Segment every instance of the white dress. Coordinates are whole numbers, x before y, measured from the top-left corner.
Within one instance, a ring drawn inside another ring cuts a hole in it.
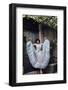
[[[26,47],[27,52],[29,59],[30,62],[33,67],[36,68],[42,69],[46,68],[49,62],[50,56],[50,43],[48,39],[43,42],[45,43],[40,44],[34,44],[34,45],[33,45],[31,41],[28,41]],[[35,45],[36,47],[36,48],[35,50],[34,46]],[[42,50],[41,48],[42,46]]]
[[[42,44],[33,44],[37,47],[36,48],[35,52],[37,57],[37,61],[35,65],[35,68],[40,68],[40,66],[41,68],[40,63],[42,63],[42,52],[41,47],[42,49]]]

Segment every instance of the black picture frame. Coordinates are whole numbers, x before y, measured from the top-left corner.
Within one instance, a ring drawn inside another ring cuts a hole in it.
[[[15,3],[9,5],[9,85],[12,86],[21,86],[34,85],[38,85],[49,84],[53,84],[66,83],[66,7],[64,6],[57,6],[43,5],[39,5],[25,4],[13,4]],[[64,20],[64,32],[63,30],[64,34],[64,48],[63,46],[64,54],[63,56],[64,60],[64,68],[63,66],[64,71],[63,76],[63,80],[51,81],[46,81],[38,82],[34,82],[20,83],[16,83],[16,8],[19,7],[24,8],[22,7],[27,8],[33,8],[46,9],[61,10],[63,10]]]

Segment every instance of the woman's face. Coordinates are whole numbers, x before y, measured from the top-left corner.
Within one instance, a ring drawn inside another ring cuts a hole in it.
[[[37,44],[41,43],[39,42],[41,41],[37,40]]]

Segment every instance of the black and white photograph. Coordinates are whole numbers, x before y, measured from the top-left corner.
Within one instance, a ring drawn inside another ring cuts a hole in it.
[[[24,54],[23,57],[24,55],[23,62],[23,72],[24,76],[26,73],[26,75],[33,74],[42,74],[57,73],[57,17],[55,16],[46,16],[30,15],[23,15],[23,51],[24,49],[23,54]]]

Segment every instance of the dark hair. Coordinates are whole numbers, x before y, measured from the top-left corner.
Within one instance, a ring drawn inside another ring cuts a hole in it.
[[[40,44],[40,40],[38,39],[36,39],[35,42],[36,44],[38,40]]]

